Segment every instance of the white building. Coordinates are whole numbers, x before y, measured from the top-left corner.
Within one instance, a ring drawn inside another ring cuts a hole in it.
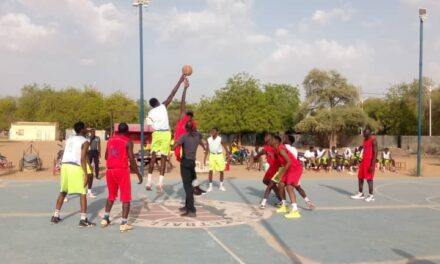
[[[58,123],[46,122],[14,122],[16,123],[11,123],[11,127],[9,133],[9,139],[15,141],[56,141],[58,138]]]

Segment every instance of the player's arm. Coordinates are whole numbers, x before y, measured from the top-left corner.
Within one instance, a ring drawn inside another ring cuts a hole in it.
[[[141,184],[143,180],[135,160],[133,150],[133,143],[131,140],[127,142],[126,147],[127,152],[129,157],[130,169],[131,172],[135,173],[138,177],[138,184]]]
[[[184,85],[184,90],[182,94],[180,108],[180,118],[183,118],[186,113],[186,94],[187,90],[189,87],[189,82],[187,78],[185,78]]]
[[[291,159],[290,159],[286,150],[285,149],[281,149],[280,151],[280,155],[286,162],[285,166],[283,166],[283,168],[281,172],[280,171],[280,175],[284,175],[285,173],[290,167],[292,163]]]
[[[109,159],[108,158],[108,142],[107,145],[105,153],[105,160]]]
[[[81,166],[83,170],[84,174],[84,186],[88,185],[87,184],[87,173],[88,155],[89,145],[90,145],[88,141],[87,141],[83,143],[81,150]]]
[[[199,146],[201,146],[203,148],[204,152],[204,160],[203,164],[206,164],[206,160],[208,155],[208,153],[205,143],[204,144],[203,139],[201,135],[200,134]]]
[[[98,149],[99,157],[101,157],[101,140],[99,136],[98,138]]]
[[[378,148],[376,139],[374,139],[373,142],[373,155],[369,169],[370,174],[372,172],[374,167],[376,163],[378,152]]]
[[[185,75],[182,74],[178,82],[168,97],[163,103],[167,108],[168,106],[172,101],[180,86],[185,79],[186,78]]]
[[[257,159],[259,159],[262,155],[266,155],[267,153],[267,152],[263,147],[263,149],[259,151],[255,157]]]

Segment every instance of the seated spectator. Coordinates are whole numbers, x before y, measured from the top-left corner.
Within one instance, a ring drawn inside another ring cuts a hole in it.
[[[308,169],[316,166],[316,155],[317,157],[315,150],[313,146],[311,146],[304,154],[306,168],[308,168]]]
[[[389,148],[385,148],[382,152],[381,155],[380,168],[383,172],[386,168],[387,169],[394,172],[395,170],[395,162],[392,158]]]

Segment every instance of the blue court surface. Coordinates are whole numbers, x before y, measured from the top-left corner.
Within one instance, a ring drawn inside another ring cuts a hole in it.
[[[182,184],[176,179],[167,179],[164,195],[157,195],[156,191],[146,192],[143,185],[137,185],[133,179],[133,199],[131,219],[135,226],[134,230],[127,233],[119,233],[119,222],[120,206],[118,201],[112,213],[113,225],[102,229],[99,224],[107,193],[104,180],[98,181],[95,187],[96,199],[89,199],[89,218],[98,224],[95,228],[81,229],[77,227],[79,219],[79,197],[71,197],[61,211],[62,222],[56,225],[50,223],[59,187],[58,181],[12,181],[0,180],[0,263],[278,263],[440,263],[440,178],[409,178],[377,179],[375,189],[376,202],[370,203],[348,199],[356,189],[356,179],[304,179],[302,185],[317,207],[314,211],[304,210],[304,200],[298,198],[302,216],[300,219],[286,219],[269,206],[264,210],[257,209],[264,189],[259,180],[228,179],[225,185],[227,192],[220,192],[217,187],[210,193],[197,199],[198,216],[194,219],[186,219],[179,217],[177,208],[181,205],[183,194]]]

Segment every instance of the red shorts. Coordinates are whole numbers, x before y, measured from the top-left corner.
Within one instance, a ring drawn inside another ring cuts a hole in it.
[[[179,144],[174,150],[174,154],[176,158],[176,160],[180,162],[181,160],[181,147]]]
[[[358,179],[373,180],[375,172],[376,164],[374,164],[373,169],[371,173],[369,172],[369,168],[371,164],[371,161],[365,160],[364,160],[360,163],[359,168],[358,175]]]
[[[281,179],[281,182],[283,182],[287,185],[291,185],[296,186],[300,185],[300,179],[303,172],[303,168],[300,164],[300,166],[297,166],[289,168],[289,170],[285,172],[285,173]]]
[[[130,173],[129,168],[125,169],[107,169],[106,176],[107,185],[108,189],[108,194],[109,192],[108,199],[111,201],[115,201],[118,196],[118,188],[120,192],[120,200],[122,203],[131,202],[131,188]]]
[[[276,166],[270,165],[268,170],[266,172],[264,176],[263,181],[271,181],[272,179],[278,171],[279,167],[280,166]]]

